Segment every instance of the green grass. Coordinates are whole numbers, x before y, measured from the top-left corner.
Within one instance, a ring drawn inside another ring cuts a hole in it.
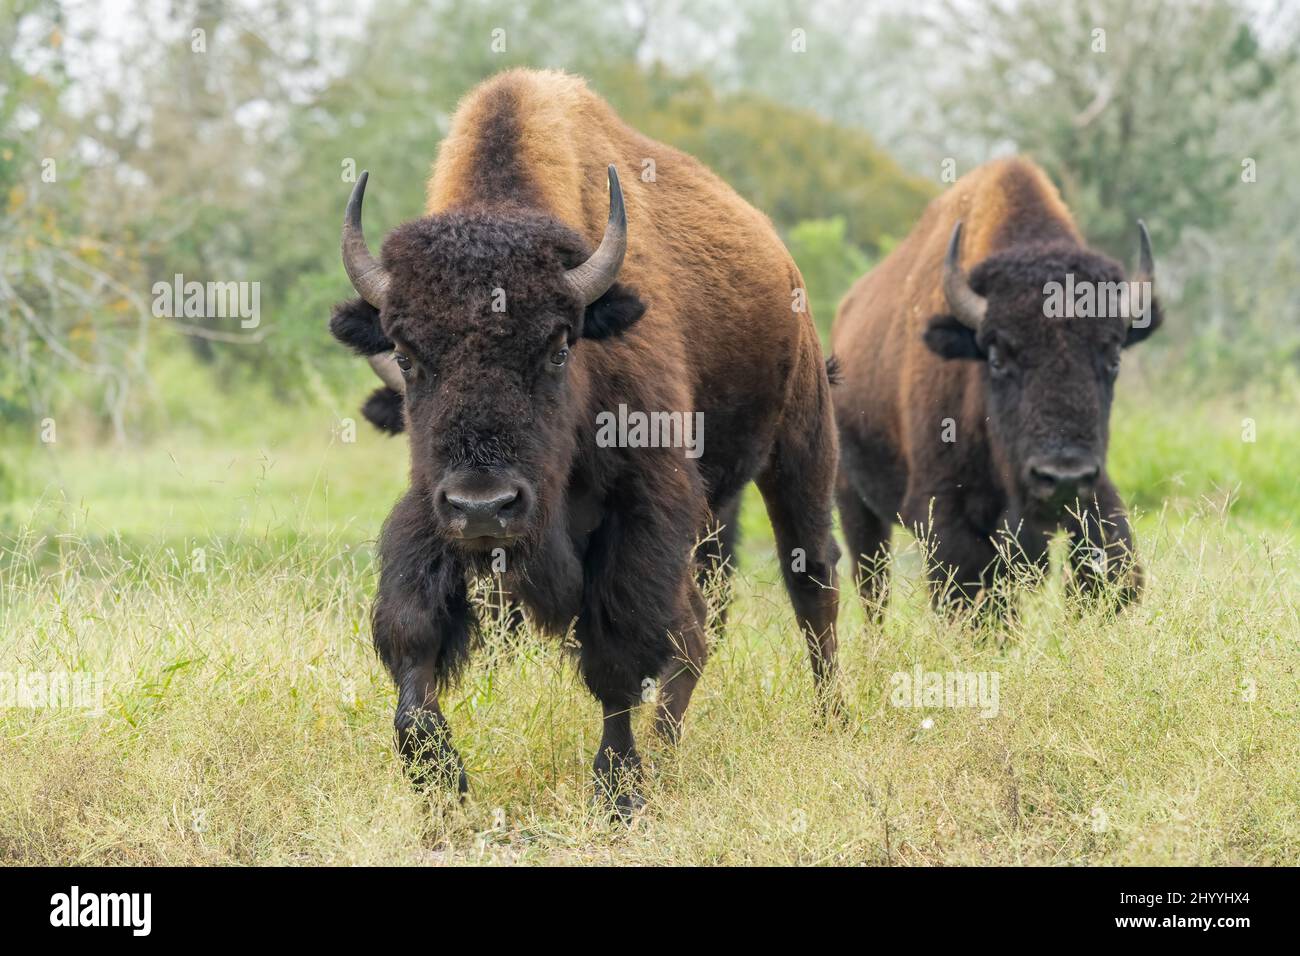
[[[1122,402],[1113,417],[1110,470],[1130,506],[1146,512],[1157,512],[1168,506],[1183,511],[1207,504],[1228,512],[1235,523],[1291,534],[1300,515],[1300,430],[1295,415],[1300,396],[1263,395],[1203,402],[1150,392],[1143,397]]]
[[[9,501],[0,512],[0,671],[92,671],[106,676],[103,713],[71,708],[0,709],[0,861],[7,863],[597,863],[1244,864],[1300,862],[1300,692],[1294,516],[1300,508],[1300,428],[1283,403],[1259,402],[1256,443],[1240,441],[1251,402],[1177,403],[1129,400],[1115,412],[1112,473],[1139,513],[1139,545],[1151,579],[1144,602],[1117,618],[1067,611],[1058,578],[1030,598],[1004,641],[978,640],[927,609],[916,546],[901,537],[894,601],[882,626],[868,626],[847,592],[842,603],[842,663],[850,726],[826,727],[816,716],[806,655],[782,591],[766,523],[755,498],[745,502],[743,569],[729,629],[718,639],[675,754],[654,745],[644,713],[638,731],[652,768],[648,809],[628,830],[591,811],[588,767],[599,735],[599,712],[558,640],[491,633],[445,707],[471,775],[471,799],[460,807],[422,800],[408,788],[391,751],[392,688],[369,647],[368,604],[374,585],[373,536],[404,483],[406,444],[358,430],[355,444],[339,441],[333,415],[305,410],[290,422],[241,418],[241,427],[176,429],[173,438],[118,451],[69,434],[51,448],[14,435],[6,443]],[[904,709],[891,704],[891,675],[919,664],[926,670],[998,673],[1000,710],[988,720],[967,708]]]

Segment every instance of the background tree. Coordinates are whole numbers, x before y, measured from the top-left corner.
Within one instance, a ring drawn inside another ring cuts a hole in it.
[[[271,387],[280,403],[339,401],[365,374],[323,331],[330,305],[348,292],[337,255],[337,223],[355,171],[372,170],[367,224],[376,236],[422,209],[424,180],[459,97],[483,78],[510,66],[558,67],[581,73],[638,129],[698,156],[772,218],[804,270],[823,329],[848,285],[910,229],[925,202],[944,187],[940,164],[951,156],[961,173],[995,155],[1027,151],[1057,179],[1090,240],[1126,261],[1133,255],[1133,219],[1147,218],[1155,235],[1171,329],[1148,354],[1168,374],[1231,387],[1293,375],[1297,356],[1294,211],[1300,203],[1299,11],[1240,0],[1105,0],[1061,6],[1047,0],[895,0],[865,8],[848,0],[723,2],[552,0],[401,0],[362,8],[336,0],[140,0],[125,19],[93,4],[0,0],[0,345],[10,358],[0,369],[0,420],[29,423],[57,410],[77,409],[113,432],[161,427],[186,413],[186,389]],[[180,273],[190,279],[261,283],[262,325],[246,331],[236,321],[155,319],[149,309],[152,285]]]

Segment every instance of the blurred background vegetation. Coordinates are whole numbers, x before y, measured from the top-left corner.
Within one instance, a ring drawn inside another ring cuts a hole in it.
[[[585,75],[631,124],[700,158],[773,219],[805,273],[819,326],[828,329],[838,298],[911,226],[950,168],[958,175],[991,156],[1025,151],[1049,168],[1093,243],[1129,262],[1138,216],[1152,224],[1169,325],[1135,360],[1141,376],[1197,393],[1293,388],[1300,354],[1300,238],[1294,224],[1300,201],[1300,11],[1292,4],[1230,0],[998,0],[959,2],[636,0],[621,2],[253,0],[0,0],[0,430],[29,442],[46,418],[90,441],[139,442],[177,430],[257,429],[311,407],[352,415],[370,374],[334,344],[325,332],[329,306],[349,292],[336,252],[348,168],[368,167],[378,184],[366,212],[373,237],[420,212],[426,175],[458,98],[484,77],[513,65],[560,67]],[[189,279],[260,282],[262,320],[255,330],[230,320],[154,318],[151,286],[178,273]]]

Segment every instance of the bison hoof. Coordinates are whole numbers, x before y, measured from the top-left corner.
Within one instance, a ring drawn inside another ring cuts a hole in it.
[[[611,810],[611,820],[624,824],[630,824],[637,813],[641,811],[646,805],[646,800],[640,793],[633,791],[620,793],[615,797]]]
[[[450,741],[445,722],[438,719],[438,715],[420,714],[404,724],[400,721],[397,727],[398,746],[408,777],[417,790],[426,791],[455,792],[463,799],[468,790],[468,781],[462,760]]]
[[[647,802],[639,790],[625,783],[617,790],[611,790],[603,779],[597,777],[593,806],[597,814],[607,813],[610,822],[630,825],[637,814],[643,810]]]
[[[609,809],[611,821],[629,824],[633,818],[647,803],[640,792],[639,785],[643,775],[639,756],[634,752],[629,755],[617,756],[605,752],[597,759],[594,773],[596,804]]]
[[[468,791],[468,778],[463,768],[431,765],[427,760],[406,764],[407,775],[414,787],[421,793],[436,793],[455,792],[460,800],[464,800]]]
[[[852,726],[852,718],[838,684],[830,683],[817,688],[816,693],[817,711],[821,720],[829,726],[842,729]]]

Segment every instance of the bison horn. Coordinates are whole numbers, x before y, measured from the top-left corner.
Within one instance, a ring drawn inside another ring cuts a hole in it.
[[[1138,219],[1139,235],[1139,258],[1138,281],[1154,282],[1154,264],[1150,236],[1144,221]]]
[[[376,260],[369,251],[364,235],[361,218],[363,200],[369,172],[363,170],[352,191],[346,210],[342,233],[341,251],[345,269],[356,292],[373,307],[382,310],[390,279],[389,274]]]
[[[978,331],[987,309],[987,301],[971,288],[964,272],[959,265],[959,258],[963,223],[959,220],[953,229],[944,262],[943,277],[943,290],[949,307],[958,321],[974,331]]]
[[[1149,233],[1144,221],[1139,219],[1137,223],[1139,228],[1139,260],[1136,281],[1147,286],[1146,311],[1143,315],[1144,322],[1149,322],[1150,294],[1154,287],[1154,261]],[[1133,325],[1134,317],[1130,314],[1128,318],[1129,325]]]
[[[374,372],[384,383],[387,387],[400,394],[405,394],[406,388],[405,378],[397,364],[393,351],[369,355],[368,360]]]
[[[605,232],[598,247],[587,261],[565,272],[564,279],[578,300],[585,306],[599,299],[614,283],[620,270],[626,250],[627,240],[627,223],[625,206],[616,167],[611,163],[608,167],[609,199],[609,215]]]

